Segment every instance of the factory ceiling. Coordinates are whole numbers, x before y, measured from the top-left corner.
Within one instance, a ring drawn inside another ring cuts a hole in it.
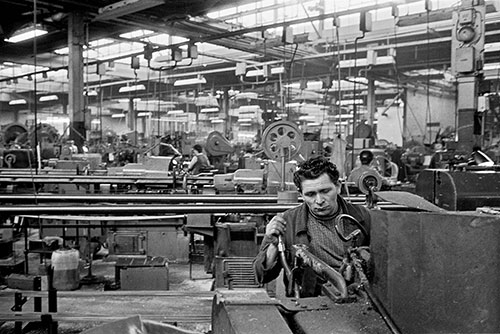
[[[373,2],[359,7],[343,6],[340,1],[332,1],[339,9],[333,12],[325,10],[326,0],[311,1],[193,0],[126,0],[118,2],[114,0],[3,0],[0,15],[0,81],[0,100],[4,103],[16,97],[43,93],[64,92],[68,90],[67,76],[68,54],[68,18],[75,13],[82,13],[85,21],[85,84],[88,91],[99,89],[106,91],[105,96],[120,97],[120,89],[125,85],[145,84],[148,92],[157,97],[159,91],[178,96],[184,87],[174,83],[179,80],[196,78],[203,79],[203,89],[213,92],[225,88],[258,93],[262,97],[280,94],[275,88],[277,84],[289,83],[288,93],[292,92],[304,99],[319,100],[324,99],[324,88],[332,97],[343,79],[376,78],[381,91],[387,86],[389,94],[395,95],[399,87],[405,85],[431,85],[441,91],[454,91],[453,78],[450,80],[452,12],[457,8],[449,7],[426,10],[422,0],[408,0],[399,4]],[[492,3],[487,2],[486,31],[486,42],[490,47],[485,52],[485,64],[497,64],[485,75],[495,82],[500,52],[500,16]],[[48,32],[44,35],[18,44],[5,41],[23,27],[35,24],[42,25]],[[300,4],[301,12],[279,22],[265,17],[266,10],[284,11],[288,6]],[[360,13],[371,13],[374,18],[372,28],[364,34],[359,27]],[[305,93],[308,81],[323,81],[322,89]],[[244,14],[260,17],[254,24],[245,24],[238,18]],[[103,53],[104,48],[124,48],[125,43],[130,49],[107,54]],[[174,62],[175,50],[182,50],[182,57]],[[186,54],[195,44],[197,57]],[[139,67],[134,69],[131,65],[134,57],[138,57]],[[242,10],[236,13],[223,11],[237,7]],[[37,75],[37,88],[33,89],[33,77]],[[147,49],[151,52],[151,61],[146,60]],[[209,15],[214,12],[220,12],[218,16]],[[405,10],[413,6],[416,10]],[[248,75],[252,70],[256,76]],[[357,15],[356,22],[351,18]]]

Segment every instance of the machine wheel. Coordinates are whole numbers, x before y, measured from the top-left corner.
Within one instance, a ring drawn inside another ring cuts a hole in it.
[[[278,160],[284,155],[285,159],[288,161],[294,158],[299,153],[304,141],[302,133],[294,123],[286,121],[280,121],[271,124],[264,130],[262,143],[264,151],[269,158],[274,160]]]
[[[374,191],[378,191],[381,189],[382,183],[382,179],[378,173],[379,172],[373,171],[365,171],[358,180],[357,185],[358,189],[364,194],[368,194],[371,188]]]

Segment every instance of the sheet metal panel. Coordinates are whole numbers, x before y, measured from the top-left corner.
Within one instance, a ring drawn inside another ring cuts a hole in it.
[[[500,333],[500,293],[499,283],[500,259],[499,255],[500,235],[500,217],[470,213],[434,213],[372,210],[372,243],[371,248],[374,265],[373,289],[403,333]]]

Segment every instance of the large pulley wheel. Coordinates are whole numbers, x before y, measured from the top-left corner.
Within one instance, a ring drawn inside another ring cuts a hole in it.
[[[294,123],[286,121],[279,121],[269,125],[264,131],[263,136],[262,145],[265,153],[270,159],[277,160],[283,157],[287,160],[291,160],[299,153],[304,141],[302,133]]]

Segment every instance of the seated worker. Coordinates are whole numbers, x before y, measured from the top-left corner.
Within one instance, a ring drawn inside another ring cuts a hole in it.
[[[348,247],[340,238],[335,229],[335,218],[341,214],[347,214],[352,216],[360,223],[364,230],[358,240],[360,245],[368,245],[369,240],[370,216],[368,209],[362,206],[348,203],[339,195],[340,191],[339,173],[335,165],[326,158],[318,156],[301,163],[294,175],[294,182],[303,199],[304,203],[275,216],[266,226],[265,234],[258,254],[254,260],[254,267],[258,281],[262,284],[267,283],[277,278],[282,268],[278,252],[278,236],[282,236],[285,244],[287,262],[292,268],[293,258],[289,251],[293,244],[302,244],[308,246],[309,251],[334,269],[339,270]],[[319,294],[322,283],[311,268],[305,268],[300,274],[302,290],[301,297],[315,296]],[[344,220],[344,235],[350,233],[359,227],[350,220]]]
[[[372,152],[368,150],[362,150],[359,155],[359,159],[361,163],[361,166],[356,167],[352,170],[347,179],[347,182],[353,182],[356,184],[361,176],[366,172],[369,171],[376,171],[376,169],[370,166],[370,165],[374,158],[374,156]]]
[[[210,164],[207,156],[203,153],[203,149],[201,145],[197,144],[195,144],[192,149],[192,152],[193,156],[186,170],[194,175],[200,174],[203,170],[210,168]]]

